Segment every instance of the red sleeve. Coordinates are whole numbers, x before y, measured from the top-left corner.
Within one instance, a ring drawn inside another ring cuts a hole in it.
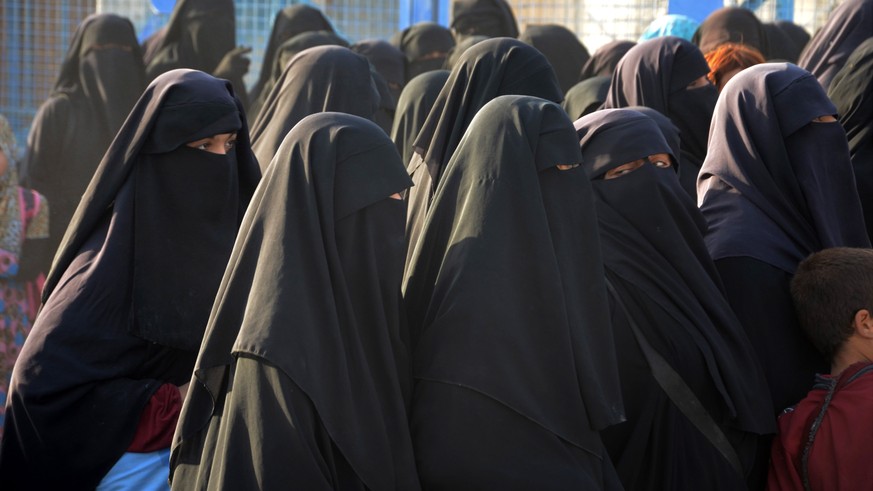
[[[134,438],[127,451],[137,453],[145,453],[165,449],[170,447],[177,422],[181,410],[182,402],[178,387],[172,384],[163,384],[152,396],[143,411]]]

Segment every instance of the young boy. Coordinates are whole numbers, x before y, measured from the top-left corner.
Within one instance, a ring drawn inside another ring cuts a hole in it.
[[[873,435],[873,249],[833,248],[813,254],[801,263],[791,283],[791,292],[801,326],[817,348],[831,360],[831,374],[817,376],[812,391],[794,407],[787,409],[779,418],[779,434],[773,444],[768,484],[769,490],[842,490],[873,489],[873,463],[870,459],[871,439]]]

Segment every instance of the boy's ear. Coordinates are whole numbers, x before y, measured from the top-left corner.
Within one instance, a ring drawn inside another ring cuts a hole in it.
[[[853,323],[855,332],[864,339],[873,339],[873,313],[866,309],[861,309],[855,313]]]

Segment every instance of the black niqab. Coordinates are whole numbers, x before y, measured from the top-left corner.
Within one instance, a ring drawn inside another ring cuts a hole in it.
[[[543,25],[529,25],[518,39],[529,44],[543,53],[550,62],[555,72],[562,90],[565,94],[579,79],[579,75],[583,67],[590,57],[586,48],[578,39],[574,33],[565,27],[554,24],[547,24]]]
[[[695,187],[700,164],[706,155],[708,131],[718,91],[710,84],[689,90],[688,84],[709,73],[709,67],[701,51],[688,41],[677,37],[668,36],[653,39],[639,44],[630,50],[619,63],[613,76],[604,108],[619,108],[633,106],[644,106],[652,108],[669,117],[680,131],[682,156],[678,171],[681,185],[691,196],[695,196]]]
[[[448,70],[437,70],[424,73],[409,81],[402,92],[398,101],[391,136],[396,145],[404,163],[408,163],[411,159],[414,151],[413,144],[438,97],[450,74]]]
[[[341,112],[371,119],[378,108],[380,97],[372,79],[370,65],[366,58],[340,46],[319,46],[303,50],[289,62],[267,99],[252,127],[253,148],[262,168],[267,167],[290,129],[306,116],[319,112]]]
[[[399,32],[392,37],[391,43],[403,52],[406,58],[405,75],[406,80],[411,80],[418,75],[430,71],[442,69],[449,52],[455,45],[455,41],[449,29],[434,22],[419,22]]]
[[[129,446],[144,407],[154,392],[164,383],[180,385],[188,380],[220,277],[231,251],[238,224],[260,175],[249,145],[244,114],[228,83],[197,71],[176,70],[157,78],[141,97],[103,159],[70,224],[44,288],[44,305],[18,360],[10,393],[0,466],[8,483],[21,482],[36,488],[94,488]],[[185,143],[216,134],[238,130],[237,147],[229,155],[217,155],[186,147]]]
[[[621,40],[616,40],[600,46],[584,65],[581,72],[579,80],[586,80],[590,78],[604,76],[611,78],[619,61],[630,49],[634,47],[637,43],[633,41]]]
[[[698,182],[699,205],[710,227],[705,241],[713,259],[741,256],[752,257],[792,274],[799,262],[813,252],[830,247],[869,247],[858,197],[856,193],[845,134],[837,123],[812,123],[813,118],[837,113],[835,108],[813,76],[801,68],[784,62],[751,66],[729,81],[719,98],[713,123],[709,152],[701,170]]]
[[[392,142],[376,125],[361,118],[334,112],[306,117],[288,133],[267,171],[245,218],[216,301],[177,432],[173,453],[174,483],[184,485],[197,474],[234,487],[285,485],[292,481],[308,489],[349,488],[316,471],[319,483],[296,471],[319,466],[312,461],[288,461],[283,451],[274,452],[251,442],[247,431],[236,433],[237,425],[266,427],[265,443],[284,449],[287,442],[316,429],[296,427],[301,421],[260,420],[259,405],[269,406],[273,397],[283,398],[281,392],[260,395],[251,413],[236,413],[230,401],[235,386],[247,385],[250,381],[232,374],[243,357],[277,369],[307,396],[331,440],[366,489],[418,489],[402,391],[408,369],[401,314],[399,289],[403,258],[403,201],[388,198],[411,184]],[[229,458],[240,445],[251,446],[253,468]],[[204,452],[204,439],[216,440],[214,452]],[[330,448],[309,448],[314,461]],[[299,410],[289,401],[289,418]],[[248,409],[253,401],[242,401]]]
[[[732,43],[743,44],[755,48],[767,58],[770,56],[766,33],[763,24],[750,9],[739,7],[723,7],[710,14],[699,27],[692,38],[692,42],[699,47],[701,52],[705,54],[726,43]]]
[[[519,33],[515,17],[511,7],[506,0],[454,0],[452,4],[452,18],[450,26],[459,41],[468,36],[479,35],[493,38],[502,37],[518,38]]]
[[[278,49],[282,44],[300,34],[313,31],[321,31],[334,32],[332,25],[320,10],[312,6],[304,4],[300,4],[287,7],[277,12],[267,46],[265,50],[258,79],[249,94],[252,101],[258,100],[262,91],[266,90],[268,93],[273,84],[267,85],[268,80],[279,74],[273,70],[277,60]]]
[[[873,37],[860,45],[850,57],[844,66],[835,76],[828,90],[828,95],[836,107],[840,122],[846,132],[858,192],[864,212],[868,235],[873,241]]]
[[[836,7],[830,15],[826,24],[818,30],[806,46],[801,54],[797,64],[815,75],[823,87],[827,90],[833,78],[856,48],[867,39],[873,36],[873,0],[846,0]]]
[[[445,170],[419,242],[415,246],[405,274],[404,291],[414,352],[414,375],[419,382],[432,381],[470,389],[498,402],[504,410],[519,413],[569,444],[599,456],[601,452],[595,430],[623,420],[611,330],[607,319],[605,289],[589,183],[580,168],[558,171],[556,164],[578,164],[581,157],[572,125],[559,105],[535,97],[501,96],[490,102],[477,114]],[[421,408],[439,412],[440,408]]]

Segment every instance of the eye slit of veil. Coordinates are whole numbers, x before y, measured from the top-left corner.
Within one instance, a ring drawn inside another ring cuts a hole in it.
[[[563,171],[570,170],[580,166],[582,164],[578,163],[573,163],[571,164],[556,164],[555,166],[558,170]]]

